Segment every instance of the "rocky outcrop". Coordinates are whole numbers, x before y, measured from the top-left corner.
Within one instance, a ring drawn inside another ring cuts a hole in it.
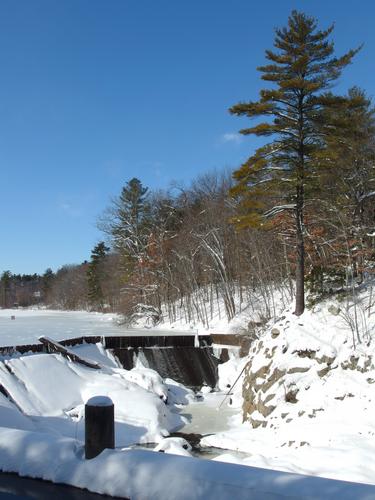
[[[302,317],[298,318],[290,314],[286,314],[276,324],[271,326],[251,347],[244,375],[243,390],[243,421],[248,421],[253,428],[277,427],[280,422],[285,424],[301,418],[314,419],[325,411],[325,403],[334,400],[336,405],[356,395],[347,389],[358,382],[353,382],[353,371],[362,377],[365,385],[375,383],[375,372],[371,378],[369,372],[375,370],[372,356],[362,351],[354,353],[351,347],[349,333],[347,340],[342,332],[343,340],[341,345],[336,338],[332,341],[322,327],[310,320],[305,323]],[[329,312],[336,322],[340,320],[331,306]],[[339,383],[347,376],[347,383]]]

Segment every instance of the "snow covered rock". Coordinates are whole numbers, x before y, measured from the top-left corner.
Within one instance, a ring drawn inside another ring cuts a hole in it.
[[[243,396],[242,421],[232,419],[231,428],[213,435],[207,435],[201,441],[201,446],[211,446],[246,453],[248,457],[225,454],[220,459],[253,466],[374,484],[375,472],[375,398],[373,392],[375,381],[375,336],[375,314],[369,304],[369,297],[364,293],[357,298],[357,311],[359,320],[362,304],[365,312],[358,336],[353,330],[353,309],[343,313],[333,314],[331,304],[341,308],[348,307],[331,299],[298,317],[287,311],[254,342],[247,360],[243,385]]]
[[[353,349],[351,338],[352,333],[339,315],[333,313],[333,304],[317,312],[306,311],[301,317],[296,317],[289,311],[258,340],[254,344],[247,361],[243,385],[243,420],[250,422],[253,428],[272,426],[277,428],[298,419],[314,419],[325,413],[335,414],[345,411],[340,402],[349,398],[364,399],[368,405],[372,401],[368,390],[371,380],[375,379],[374,355],[375,347],[362,344]],[[334,305],[336,313],[338,308]]]
[[[154,449],[154,451],[168,453],[178,455],[187,456],[191,456],[190,452],[192,449],[191,445],[183,438],[179,437],[173,437],[169,438],[164,438]]]

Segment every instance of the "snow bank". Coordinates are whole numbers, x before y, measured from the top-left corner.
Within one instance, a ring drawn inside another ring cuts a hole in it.
[[[209,461],[148,451],[134,450],[106,450],[94,459],[84,460],[82,445],[76,440],[39,433],[0,428],[0,469],[5,472],[17,472],[23,476],[42,479],[88,489],[94,492],[133,499],[174,500],[205,500],[209,499],[222,500],[246,500],[253,498],[268,500],[285,499],[317,499],[368,500],[375,499],[375,487],[328,480]]]
[[[19,409],[2,394],[0,392],[0,427],[4,427],[25,430],[35,430],[35,426],[32,420],[19,411]]]
[[[218,365],[218,388],[227,394],[229,394],[228,399],[228,403],[234,408],[241,408],[243,403],[242,392],[242,388],[244,377],[244,369],[248,361],[248,358],[239,358],[235,352],[229,351],[230,360],[226,362]]]
[[[157,373],[150,369],[138,368],[128,371],[117,367],[111,357],[105,361],[105,353],[100,344],[74,348],[80,355],[89,353],[90,357],[99,361],[104,367],[99,370],[94,370],[70,361],[58,354],[37,354],[8,359],[0,362],[0,382],[9,396],[9,400],[0,394],[0,426],[17,428],[26,430],[37,429],[70,437],[76,436],[83,439],[83,427],[84,405],[90,398],[98,396],[111,398],[115,406],[116,432],[116,444],[122,446],[140,442],[159,442],[172,431],[182,426],[184,421],[173,405],[173,397],[170,405],[166,405],[169,393],[168,387]]]
[[[353,347],[353,338],[344,304],[328,301],[296,318],[289,309],[253,345],[247,361],[243,386],[243,418],[247,421],[242,425],[237,418],[232,421],[232,430],[206,437],[202,441],[202,445],[235,450],[252,454],[245,459],[226,454],[222,459],[244,464],[334,478],[375,484],[375,399],[372,394],[375,381],[375,343],[372,337],[375,324],[375,315],[366,310],[366,328],[359,332],[362,342]],[[359,297],[357,307],[361,307],[361,300],[368,304],[365,291]]]

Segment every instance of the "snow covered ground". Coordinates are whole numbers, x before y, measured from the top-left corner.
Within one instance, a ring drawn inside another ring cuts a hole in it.
[[[235,359],[219,367],[219,386],[224,393],[231,386],[247,363],[247,368],[238,381],[230,398],[231,410],[224,404],[219,413],[212,403],[217,395],[208,395],[207,401],[191,403],[186,409],[194,417],[184,430],[210,434],[202,439],[202,445],[223,448],[223,454],[216,459],[240,464],[351,481],[375,484],[375,397],[373,393],[375,385],[375,302],[374,283],[363,284],[354,302],[348,297],[337,296],[316,305],[298,318],[292,314],[293,306],[282,309],[282,302],[276,297],[275,308],[278,314],[265,328],[258,331],[259,338],[253,345],[249,356],[241,360]],[[247,307],[229,324],[215,316],[209,328],[224,333],[233,333],[246,327],[248,322],[256,320],[256,307]],[[200,330],[203,326],[196,322],[194,326]]]
[[[254,466],[352,481],[375,484],[375,398],[374,393],[375,373],[375,317],[371,302],[371,289],[364,288],[354,308],[354,304],[330,300],[316,306],[299,317],[294,316],[291,309],[285,311],[276,322],[270,322],[269,327],[254,344],[247,359],[248,363],[242,381],[232,397],[234,406],[244,405],[241,412],[231,418],[231,429],[205,437],[202,441],[203,446],[212,446],[249,453],[245,459],[226,453],[216,459]],[[242,366],[233,361],[222,367],[232,379]],[[356,313],[358,322],[358,331],[351,329]],[[244,416],[248,421],[241,423]]]
[[[0,382],[11,396],[10,400],[0,394],[0,468],[37,477],[65,482],[103,493],[117,494],[121,491],[147,498],[211,498],[206,491],[217,492],[219,498],[242,498],[238,486],[245,483],[263,494],[255,498],[275,499],[282,490],[287,498],[375,498],[375,490],[326,482],[264,470],[269,469],[375,485],[375,398],[373,394],[375,379],[375,323],[370,291],[364,288],[356,306],[331,300],[316,306],[298,318],[287,309],[261,331],[247,358],[238,359],[232,352],[232,359],[219,367],[219,393],[204,391],[203,400],[197,401],[189,390],[171,380],[163,380],[153,371],[140,366],[130,371],[122,370],[100,344],[75,347],[77,353],[100,363],[103,367],[99,372],[70,362],[58,355],[29,355],[4,360],[0,365]],[[103,335],[103,329],[118,329],[106,315],[25,311],[25,317],[10,321],[10,311],[0,311],[0,344],[29,343],[30,337],[44,334],[58,339],[90,334]],[[105,472],[95,478],[95,467],[85,462],[82,455],[84,401],[95,395],[109,396],[114,400],[116,411],[116,446],[127,450],[106,451],[95,460]],[[201,445],[222,448],[223,452],[209,466],[197,465],[184,441],[167,437],[169,432],[176,430],[205,434]],[[162,495],[167,478],[156,473],[171,453],[182,455],[189,462],[167,462],[168,478],[177,475]],[[244,310],[225,330],[231,333],[245,327],[249,318]],[[159,442],[157,447],[163,454],[132,450],[134,443]],[[44,451],[58,457],[43,469],[36,442]],[[33,319],[45,329],[24,332],[21,321],[31,325]],[[219,496],[219,485],[230,470],[232,478]],[[113,478],[120,469],[128,471],[109,488],[108,478]],[[182,493],[185,478],[198,489],[193,496],[190,488]],[[12,327],[14,338],[25,339],[20,342],[1,342],[10,332]],[[238,381],[227,400],[220,406],[226,392],[239,376]],[[248,466],[232,470],[229,462]],[[356,314],[358,322],[358,332],[352,325]],[[158,479],[149,484],[154,471]]]
[[[324,479],[264,470],[230,464],[141,450],[105,450],[93,460],[84,460],[82,446],[77,440],[50,435],[10,429],[0,428],[0,468],[9,471],[17,471],[21,474],[88,489],[98,493],[124,497],[134,500],[271,500],[291,499],[308,500],[336,499],[347,500],[375,500],[375,488],[370,486],[336,482]]]

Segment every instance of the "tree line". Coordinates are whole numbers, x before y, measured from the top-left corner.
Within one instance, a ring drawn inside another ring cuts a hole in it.
[[[305,307],[306,287],[311,301],[330,293],[352,288],[374,272],[375,250],[375,124],[373,103],[364,90],[354,86],[343,95],[333,94],[333,85],[360,49],[351,50],[342,56],[336,56],[331,38],[333,26],[319,31],[315,18],[293,10],[286,27],[276,30],[273,50],[266,50],[267,64],[258,68],[266,85],[257,101],[241,102],[230,109],[232,114],[249,118],[265,117],[267,121],[239,131],[246,135],[252,134],[271,138],[234,172],[212,172],[201,175],[188,186],[152,191],[137,178],[130,179],[100,218],[98,226],[106,237],[93,248],[89,261],[76,266],[65,266],[55,273],[48,271],[40,278],[44,303],[55,307],[119,311],[131,316],[148,314],[153,324],[160,320],[162,312],[173,322],[181,316],[188,322],[200,321],[207,326],[215,313],[230,320],[246,304],[262,304],[261,313],[265,320],[275,314],[275,303],[281,299],[286,303],[295,297],[295,314],[301,315]],[[0,283],[3,298],[7,286],[2,276]]]

